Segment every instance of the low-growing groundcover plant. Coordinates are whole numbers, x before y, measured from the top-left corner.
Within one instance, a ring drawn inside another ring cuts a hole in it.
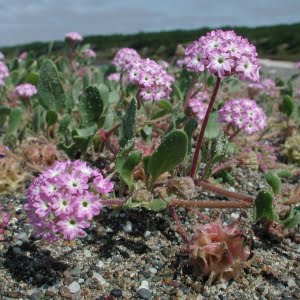
[[[273,126],[278,125],[279,133],[286,132],[292,137],[298,122],[297,116],[299,109],[293,99],[294,95],[293,78],[286,83],[260,82],[260,67],[255,46],[232,31],[214,30],[187,46],[178,67],[142,57],[133,49],[120,49],[109,66],[95,67],[92,61],[96,54],[89,45],[82,45],[83,38],[80,34],[73,32],[66,34],[65,56],[55,57],[49,48],[49,54],[36,60],[30,53],[10,62],[0,61],[0,117],[2,153],[0,160],[5,168],[7,180],[1,178],[1,192],[11,192],[20,188],[20,180],[13,176],[17,165],[25,167],[39,173],[28,188],[25,208],[38,237],[54,242],[60,238],[71,240],[85,236],[89,227],[97,225],[96,216],[100,214],[104,206],[125,210],[134,209],[144,209],[156,212],[167,211],[173,219],[184,244],[182,248],[189,258],[187,263],[195,266],[195,272],[211,281],[237,279],[251,256],[250,241],[237,221],[231,224],[223,224],[221,219],[211,220],[206,224],[196,224],[192,235],[187,234],[175,210],[180,207],[188,211],[192,209],[198,213],[204,208],[221,209],[237,208],[254,210],[253,219],[255,224],[265,236],[275,235],[269,228],[280,228],[283,238],[289,234],[282,234],[296,227],[300,221],[298,191],[291,192],[288,196],[282,192],[281,183],[293,175],[294,170],[282,170],[276,162],[268,137]],[[230,170],[238,165],[247,168],[251,165],[266,172],[266,182],[271,188],[259,190],[256,196],[246,195],[221,187],[219,183],[232,184],[236,181]],[[203,189],[233,200],[200,200],[196,198]],[[280,98],[280,112],[275,119],[270,113],[270,105],[276,97]],[[41,145],[29,154],[33,139]],[[249,81],[253,84],[247,87],[240,81]],[[7,226],[7,216],[0,226]],[[285,125],[280,127],[282,119]]]

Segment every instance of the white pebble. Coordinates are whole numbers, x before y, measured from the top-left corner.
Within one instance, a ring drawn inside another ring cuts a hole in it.
[[[239,214],[237,213],[231,213],[231,218],[235,220],[237,220],[239,218]]]
[[[94,278],[98,280],[100,284],[103,284],[101,285],[107,284],[107,283],[103,277],[103,276],[98,273],[94,271],[93,270],[93,274],[92,278]]]
[[[126,225],[123,226],[123,230],[126,232],[131,232],[132,230],[132,224],[129,220],[128,222],[127,220]]]
[[[149,271],[154,274],[158,273],[157,272],[157,269],[152,267],[148,269],[150,270]]]
[[[70,292],[73,293],[73,294],[78,292],[79,290],[80,292],[80,286],[78,282],[74,281],[69,285]]]
[[[146,238],[151,235],[151,232],[150,231],[146,231],[144,234],[145,239]]]
[[[84,253],[85,257],[90,258],[92,255],[90,251],[86,249],[85,248]]]
[[[149,282],[147,280],[143,280],[141,283],[140,287],[137,289],[143,289],[141,288],[149,289]]]
[[[83,283],[85,280],[83,278],[79,278],[78,281],[79,284]]]
[[[228,190],[232,192],[235,192],[235,188],[233,187],[229,187]]]

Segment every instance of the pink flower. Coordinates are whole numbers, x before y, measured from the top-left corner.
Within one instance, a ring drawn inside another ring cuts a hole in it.
[[[88,186],[87,182],[86,177],[78,175],[78,172],[74,172],[74,171],[70,174],[65,174],[62,180],[59,184],[62,186],[65,186],[70,193],[75,194],[77,193],[82,194],[84,190],[88,189],[89,186]]]
[[[109,81],[113,81],[118,82],[120,81],[120,73],[116,72],[115,73],[111,73],[107,78]]]
[[[85,231],[83,229],[87,228],[91,225],[89,223],[83,220],[78,219],[74,216],[70,216],[63,220],[58,222],[57,225],[59,229],[62,233],[64,238],[68,240],[74,240],[76,237],[85,235]]]
[[[29,83],[23,83],[25,84],[21,84],[16,87],[15,90],[16,95],[23,98],[27,98],[27,99],[37,94],[37,90],[35,86]]]
[[[65,34],[65,39],[73,42],[80,42],[84,39],[83,38],[78,32],[69,32]]]
[[[56,216],[65,215],[69,215],[73,212],[73,208],[72,201],[74,201],[74,198],[70,195],[68,193],[62,194],[57,193],[55,196],[56,199],[52,202],[54,202],[51,207],[54,211],[54,213]]]
[[[96,52],[89,48],[87,50],[86,48],[83,52],[84,57],[87,59],[91,58],[95,58],[96,56]]]
[[[136,50],[129,48],[121,48],[116,54],[113,60],[113,64],[120,68],[120,69],[129,67],[131,64],[140,59],[140,55],[138,54]]]
[[[77,217],[81,219],[86,218],[90,220],[95,216],[99,214],[102,207],[101,203],[99,202],[99,198],[95,195],[91,193],[87,192],[84,192],[81,196],[76,199],[76,203],[74,205],[77,211]]]
[[[298,63],[297,61],[295,65],[297,69],[300,69],[300,61]]]
[[[1,61],[0,62],[0,81],[3,83],[0,83],[0,86],[3,86],[4,84],[4,79],[8,77],[9,75],[9,71],[6,65]]]
[[[22,52],[19,56],[18,61],[19,59],[19,62],[25,61],[27,59],[28,55],[28,53],[26,52]]]
[[[193,98],[188,100],[188,106],[193,114],[197,117],[198,121],[201,122],[204,120],[205,114],[207,110],[208,105],[200,100],[196,98]]]
[[[102,174],[98,174],[100,175],[95,178],[94,177],[93,183],[97,191],[103,194],[105,194],[109,193],[113,190],[113,186],[114,186],[112,182],[107,178],[103,178]]]

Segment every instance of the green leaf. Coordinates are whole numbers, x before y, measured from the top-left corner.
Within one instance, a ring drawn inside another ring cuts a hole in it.
[[[17,133],[18,128],[22,120],[22,110],[17,108],[12,110],[11,109],[9,116],[7,131],[7,135],[11,134],[16,135]]]
[[[154,152],[151,156],[150,160],[148,164],[148,170],[152,178],[152,183],[154,183],[157,178],[162,174],[173,169],[181,162],[185,159],[187,153],[188,145],[188,138],[186,133],[182,130],[175,130],[166,135],[159,146]]]
[[[38,98],[41,105],[48,110],[60,111],[64,106],[65,100],[65,96],[63,88],[59,80],[56,67],[52,61],[48,59],[43,61],[40,70],[40,75],[37,88],[38,90]]]
[[[164,100],[160,100],[160,102],[158,104],[159,108],[163,109],[164,111],[171,112],[172,110],[172,103],[171,105],[170,101]]]
[[[209,117],[207,125],[205,132],[205,137],[211,139],[216,138],[219,136],[220,132],[220,124],[217,120],[218,116],[217,113],[212,113]]]
[[[157,212],[165,210],[168,205],[168,202],[164,200],[160,199],[153,199],[153,200],[149,202],[144,204],[143,207],[149,210]]]
[[[287,115],[289,117],[290,117],[294,110],[295,106],[294,102],[290,96],[286,95],[283,97],[282,108],[281,106],[281,111]]]
[[[116,168],[117,172],[120,174],[122,170],[122,167],[125,161],[128,156],[129,152],[133,149],[134,145],[134,141],[132,140],[125,145],[117,155],[115,160]]]
[[[141,162],[142,158],[142,152],[138,150],[129,154],[128,158],[127,158],[122,166],[120,174],[121,178],[128,186],[131,190],[133,184],[134,178],[134,168]]]
[[[145,209],[157,212],[165,210],[168,205],[168,202],[164,200],[160,199],[154,199],[150,201],[146,202],[136,202],[131,199],[133,198],[129,198],[126,203],[123,207],[126,209],[129,209],[141,207],[145,208]]]
[[[119,143],[122,148],[131,140],[134,138],[135,134],[135,128],[136,116],[137,104],[135,99],[132,99],[128,106],[124,115],[122,118],[121,127],[119,133]]]
[[[285,228],[289,229],[297,226],[300,222],[300,206],[294,206],[290,211],[286,218],[283,220],[281,220],[281,223],[283,223]]]
[[[292,176],[292,172],[290,170],[284,169],[280,169],[282,170],[278,170],[276,173],[278,177],[283,178],[288,178]]]
[[[47,110],[46,117],[46,121],[48,125],[49,126],[50,126],[56,123],[56,122],[58,118],[57,113],[55,111],[49,110],[48,112]]]
[[[281,190],[281,181],[277,174],[272,171],[268,171],[265,176],[265,178],[267,182],[271,187],[273,191],[274,194],[276,195],[280,194]]]
[[[109,90],[107,86],[105,84],[101,83],[98,87],[100,94],[103,100],[104,106],[107,107],[109,102]]]
[[[198,125],[198,123],[196,119],[192,117],[193,118],[189,118],[189,119],[185,125],[184,130],[186,132],[188,139],[188,154],[192,153],[191,152],[192,146],[192,140],[194,131],[197,129]]]
[[[59,131],[63,133],[68,130],[68,127],[72,120],[72,119],[71,115],[70,115],[66,113],[66,115],[65,113],[60,121],[60,124]]]
[[[148,168],[149,162],[151,158],[151,155],[150,155],[143,157],[143,165],[144,171],[146,176],[149,177],[150,173],[149,174]]]
[[[120,97],[117,91],[115,90],[114,90],[109,93],[108,102],[110,104],[117,104],[119,102],[120,98]]]
[[[25,82],[30,83],[36,86],[38,85],[39,77],[39,73],[35,72],[32,72],[28,74],[25,79]]]
[[[253,213],[254,213],[254,222],[264,219],[271,221],[274,221],[276,218],[276,214],[273,209],[273,196],[270,192],[265,190],[261,190],[255,200]]]
[[[141,129],[141,135],[144,140],[148,143],[152,142],[151,141],[152,130],[152,126],[146,125]]]
[[[80,98],[79,105],[79,110],[81,122],[81,126],[84,127],[89,127],[94,125],[100,117],[103,111],[103,101],[100,94],[99,90],[94,86],[89,86],[81,96]]]
[[[80,136],[81,137],[89,137],[94,135],[97,129],[97,127],[95,123],[94,125],[93,125],[89,127],[80,129],[76,129],[76,135]]]

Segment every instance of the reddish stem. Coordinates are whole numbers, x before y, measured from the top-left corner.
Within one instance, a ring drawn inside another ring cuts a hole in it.
[[[126,202],[126,200],[122,199],[110,199],[108,200],[102,200],[100,201],[102,205],[107,206],[123,206]]]
[[[175,210],[174,207],[173,207],[169,204],[168,208],[169,208],[170,215],[171,215],[177,228],[178,232],[183,240],[186,244],[189,244],[189,240],[185,231]]]
[[[209,116],[211,113],[213,105],[215,101],[218,90],[220,85],[221,79],[222,78],[217,77],[217,78],[213,92],[202,124],[200,133],[198,139],[194,155],[192,166],[190,173],[190,177],[194,179],[197,166],[198,159],[201,148],[202,143],[204,136],[205,130],[208,122]]]
[[[217,208],[221,209],[236,208],[252,208],[254,204],[244,202],[242,201],[229,201],[209,200],[204,200],[206,201],[198,200],[184,200],[174,199],[169,202],[170,207],[171,206],[182,207],[187,207],[208,208]]]
[[[254,202],[254,198],[250,196],[244,194],[233,192],[227,190],[216,186],[207,182],[202,181],[198,180],[195,180],[195,185],[197,185],[198,186],[216,193],[227,197],[232,198],[253,204]]]

